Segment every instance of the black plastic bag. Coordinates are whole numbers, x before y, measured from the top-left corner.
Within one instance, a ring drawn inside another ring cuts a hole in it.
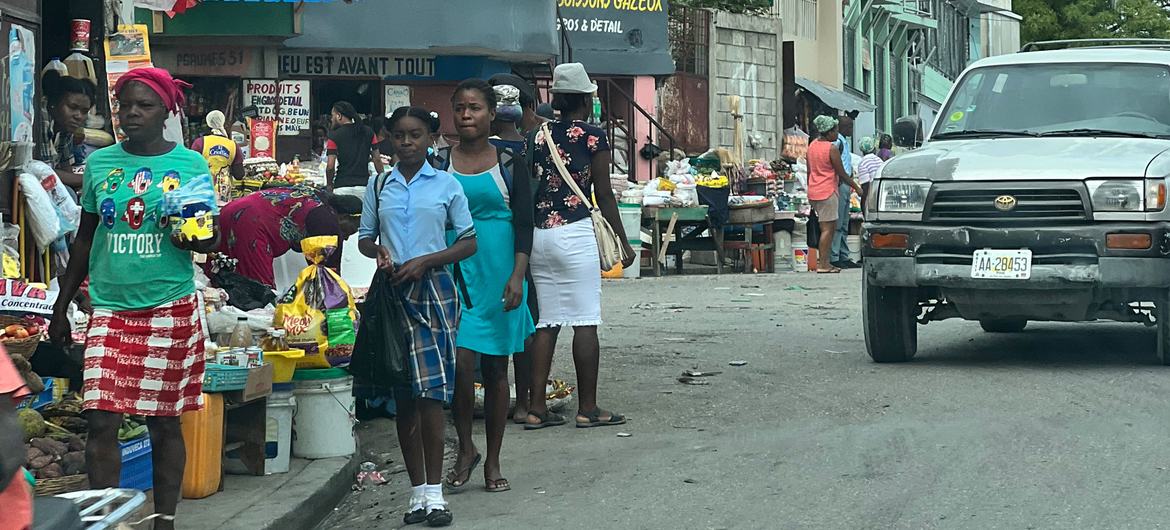
[[[821,230],[820,224],[815,212],[815,208],[814,210],[810,210],[808,221],[806,225],[806,243],[810,249],[818,249]]]
[[[360,326],[358,330],[353,354],[348,369],[358,387],[365,389],[382,389],[386,390],[409,385],[411,380],[408,365],[408,339],[404,323],[405,314],[398,300],[398,293],[392,285],[388,274],[380,270],[375,275],[364,303]]]
[[[272,289],[258,282],[234,272],[221,269],[213,273],[209,278],[214,286],[225,290],[228,294],[228,304],[245,312],[275,304],[276,296]]]

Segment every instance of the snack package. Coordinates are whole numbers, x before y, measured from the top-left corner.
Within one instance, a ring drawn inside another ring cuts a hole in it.
[[[307,355],[297,361],[297,368],[323,368],[348,364],[353,352],[356,336],[357,312],[352,291],[338,273],[322,264],[338,247],[338,236],[318,236],[303,239],[301,243],[302,251],[311,264],[302,271],[294,285],[278,299],[274,319],[274,327],[286,330],[289,347],[304,349]]]
[[[176,190],[165,193],[165,212],[171,219],[172,230],[197,240],[208,240],[214,237],[213,216],[219,212],[213,180],[210,174],[202,174],[191,179]]]

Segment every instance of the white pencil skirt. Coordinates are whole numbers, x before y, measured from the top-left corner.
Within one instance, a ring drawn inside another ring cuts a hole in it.
[[[597,326],[601,324],[601,278],[599,256],[591,218],[550,229],[535,229],[530,265],[539,307],[539,321],[536,328]]]

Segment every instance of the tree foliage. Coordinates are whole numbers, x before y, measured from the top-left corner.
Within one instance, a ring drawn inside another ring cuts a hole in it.
[[[1097,38],[1170,38],[1169,0],[1013,0],[1013,10],[1022,16],[1021,31],[1021,42],[1070,39]]]
[[[746,13],[750,14],[767,12],[774,3],[770,0],[674,0],[671,4],[675,6],[693,8],[702,8],[735,13]]]

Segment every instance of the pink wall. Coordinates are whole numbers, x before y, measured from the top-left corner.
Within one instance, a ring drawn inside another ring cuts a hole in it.
[[[652,76],[637,76],[634,81],[634,98],[635,102],[658,120],[656,105],[657,99],[655,80]],[[654,142],[664,149],[668,148],[664,137],[662,143],[658,143],[657,135],[649,121],[638,112],[635,117],[636,125],[635,129],[640,137],[636,139],[636,149],[640,149],[646,142],[646,135],[649,134],[654,138]],[[657,175],[655,162],[646,160],[635,154],[637,162],[637,175],[639,181],[646,181]]]

